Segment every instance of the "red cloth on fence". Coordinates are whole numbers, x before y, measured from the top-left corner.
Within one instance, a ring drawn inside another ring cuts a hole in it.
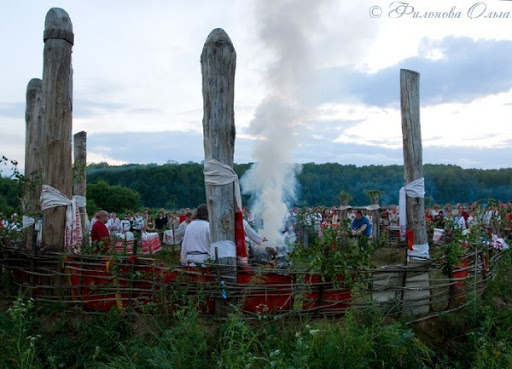
[[[248,265],[248,255],[247,248],[245,242],[245,233],[243,223],[243,214],[239,208],[235,213],[235,241],[236,247],[237,259],[240,265],[244,265],[244,266]]]
[[[407,239],[407,246],[410,251],[414,250],[413,249],[414,241],[414,231],[412,230],[408,230],[406,231]]]
[[[161,245],[160,238],[158,234],[159,233],[147,233],[143,232],[141,236],[142,250],[143,254],[153,254],[161,250]]]

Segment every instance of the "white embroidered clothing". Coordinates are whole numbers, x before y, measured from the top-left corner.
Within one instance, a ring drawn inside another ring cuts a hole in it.
[[[107,228],[112,235],[121,231],[121,222],[119,218],[110,218],[107,222],[106,224]]]
[[[129,220],[125,219],[121,221],[120,222],[120,231],[123,233],[129,232],[131,227],[131,222]]]
[[[185,232],[186,229],[189,224],[191,224],[186,221],[182,221],[184,222],[181,222],[178,228],[175,232],[175,242],[180,243],[183,239]]]
[[[134,230],[139,230],[140,232],[144,226],[144,218],[140,216],[135,216],[133,220],[133,224],[132,226]]]
[[[248,222],[244,219],[243,222],[244,230],[246,237],[247,237],[258,245],[259,245],[263,242],[263,238],[250,226]]]
[[[190,261],[193,262],[201,262],[209,258],[210,258],[210,241],[209,222],[204,220],[196,219],[187,225],[183,239],[180,257],[180,261],[184,264]]]

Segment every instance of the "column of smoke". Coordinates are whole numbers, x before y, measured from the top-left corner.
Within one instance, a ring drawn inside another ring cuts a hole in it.
[[[266,97],[256,109],[255,116],[250,125],[250,133],[258,137],[253,153],[254,164],[241,179],[243,193],[251,193],[253,201],[251,209],[257,219],[263,219],[262,228],[258,231],[262,236],[266,236],[272,246],[283,246],[285,237],[282,233],[289,207],[295,202],[296,174],[300,168],[293,164],[293,151],[298,145],[302,127],[311,114],[308,94],[312,89],[308,88],[313,69],[310,60],[311,53],[309,39],[314,30],[318,27],[318,11],[324,1],[256,1],[257,13],[258,33],[265,49],[272,51],[275,59],[264,75],[267,91]]]

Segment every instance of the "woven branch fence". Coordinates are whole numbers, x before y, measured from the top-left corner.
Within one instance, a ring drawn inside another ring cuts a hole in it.
[[[17,298],[20,288],[25,295],[40,301],[69,304],[80,306],[86,311],[107,311],[111,309],[149,313],[170,314],[182,305],[192,306],[205,315],[213,314],[220,315],[237,305],[248,317],[279,314],[298,315],[341,315],[349,308],[364,308],[371,304],[377,304],[389,316],[413,316],[423,320],[462,307],[474,296],[479,296],[485,291],[489,281],[495,276],[496,265],[504,252],[490,248],[483,251],[476,247],[466,253],[456,265],[450,265],[445,258],[418,264],[394,265],[359,271],[349,271],[346,275],[341,272],[335,280],[324,280],[320,274],[302,270],[292,270],[261,267],[238,270],[236,283],[225,282],[220,272],[222,265],[213,264],[202,267],[168,267],[149,257],[115,255],[110,257],[46,253],[38,255],[14,248],[5,247],[0,260],[2,271],[2,294],[7,298]]]

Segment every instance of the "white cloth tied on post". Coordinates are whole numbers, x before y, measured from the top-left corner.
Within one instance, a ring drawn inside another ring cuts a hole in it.
[[[204,162],[204,169],[203,171],[205,180],[205,184],[217,186],[222,185],[227,185],[234,182],[234,194],[237,208],[241,211],[242,209],[242,204],[240,188],[238,176],[230,166],[222,163],[215,159],[209,159]],[[215,249],[217,249],[217,258],[236,258],[237,255],[236,250],[236,245],[230,240],[223,240],[212,243],[210,246],[210,258],[215,259]]]
[[[77,206],[81,208],[85,208],[86,206],[86,197],[78,195],[74,195],[73,197],[76,201],[77,202]]]
[[[66,219],[64,232],[65,234],[65,246],[71,253],[80,254],[80,246],[82,242],[82,233],[80,217],[77,200],[76,198],[69,199],[58,190],[49,185],[43,185],[40,200],[42,210],[63,206],[66,206]]]
[[[406,196],[413,198],[424,198],[425,192],[425,188],[424,177],[423,177],[410,182],[400,189],[399,196],[399,211],[400,233],[402,239],[405,239],[405,232],[407,228],[407,212],[406,205],[407,203]],[[420,245],[413,244],[413,250],[409,252],[409,256],[412,257],[424,259],[429,259],[429,247],[428,243]]]
[[[405,231],[407,223],[406,208],[406,196],[414,198],[424,198],[425,193],[424,186],[424,177],[421,178],[407,184],[400,189],[399,196],[399,215],[400,229]]]
[[[23,215],[22,220],[22,229],[25,229],[35,224],[35,220],[34,218]]]
[[[231,184],[229,183],[234,183],[234,192],[236,204],[238,209],[242,210],[242,205],[240,189],[239,180],[237,175],[231,167],[227,165],[222,163],[215,159],[210,159],[204,162],[204,172],[205,184],[217,186]]]

